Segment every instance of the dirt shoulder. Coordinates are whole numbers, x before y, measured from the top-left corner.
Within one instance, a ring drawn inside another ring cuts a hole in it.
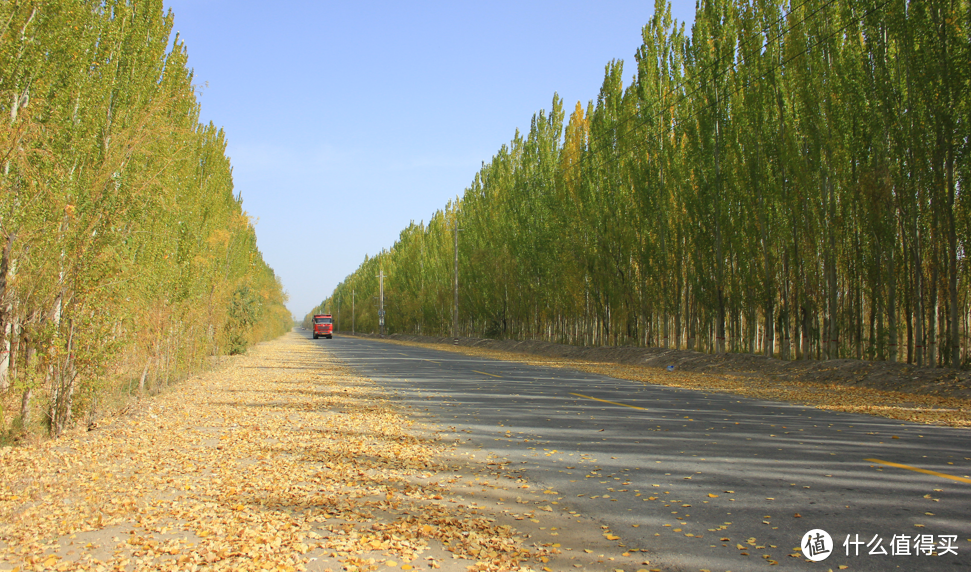
[[[0,570],[441,570],[448,571],[657,570],[636,547],[623,546],[618,536],[588,517],[559,509],[556,491],[537,489],[500,458],[467,447],[462,432],[425,423],[376,384],[355,374],[309,341],[292,333],[225,362],[218,370],[192,378],[166,394],[144,400],[127,416],[103,423],[94,431],[73,433],[57,441],[0,450]]]
[[[536,341],[493,340],[473,338],[442,338],[396,334],[379,339],[393,343],[413,344],[472,355],[558,367],[567,367],[629,380],[707,391],[727,392],[749,397],[799,403],[830,410],[869,414],[914,422],[971,428],[971,372],[942,368],[918,367],[907,364],[844,359],[820,361],[786,361],[749,354],[714,355],[691,351],[656,348],[616,347],[584,347]]]

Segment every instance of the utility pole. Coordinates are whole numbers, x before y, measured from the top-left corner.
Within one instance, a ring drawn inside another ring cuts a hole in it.
[[[383,280],[385,276],[382,269],[379,273],[379,309],[378,313],[379,319],[379,332],[382,337],[384,334],[384,328],[385,324],[384,319],[385,315],[384,306],[384,297]]]
[[[453,313],[452,336],[454,340],[454,344],[458,345],[458,312],[459,300],[458,247],[458,233],[460,229],[458,226],[457,213],[456,214],[456,219],[453,226],[454,232],[454,296]]]
[[[356,318],[355,309],[355,291],[356,290],[352,289],[352,335],[356,334],[355,333],[355,316]]]
[[[336,327],[338,334],[340,331],[340,299],[338,299],[337,306],[337,325],[336,323],[337,329]]]

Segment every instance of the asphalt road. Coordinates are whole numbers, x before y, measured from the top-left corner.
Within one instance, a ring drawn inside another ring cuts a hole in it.
[[[313,341],[387,389],[430,421],[454,428],[472,447],[506,457],[534,482],[557,492],[558,507],[602,520],[631,548],[646,548],[663,570],[723,571],[780,570],[920,571],[971,570],[971,431],[921,425],[862,415],[835,413],[802,406],[651,385],[566,369],[532,366],[337,335],[333,339]],[[795,549],[811,529],[823,529],[834,539],[827,559],[811,563]]]

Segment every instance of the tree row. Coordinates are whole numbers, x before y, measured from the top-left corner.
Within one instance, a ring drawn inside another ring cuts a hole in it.
[[[597,99],[566,113],[558,97],[480,169],[468,189],[428,221],[408,226],[393,246],[368,260],[336,288],[319,308],[345,307],[355,291],[358,330],[375,329],[376,274],[384,271],[388,331],[448,334],[452,330],[453,227],[459,225],[459,335],[539,339],[584,344],[627,344],[772,355],[785,359],[829,359],[845,357],[959,367],[969,362],[971,201],[966,190],[971,182],[971,11],[967,0],[700,0],[691,30],[672,20],[668,3],[659,0],[630,67],[610,61]]]
[[[55,435],[97,412],[110,392],[153,390],[206,366],[211,355],[242,352],[249,344],[283,332],[290,325],[281,284],[258,251],[254,229],[234,191],[224,131],[201,123],[184,44],[177,38],[170,48],[173,14],[163,12],[162,0],[56,1],[0,2],[0,257],[0,413],[5,427],[44,425]]]

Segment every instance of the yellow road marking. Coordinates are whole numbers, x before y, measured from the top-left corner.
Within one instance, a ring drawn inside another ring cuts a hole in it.
[[[433,363],[440,364],[441,362],[426,359],[426,360],[423,361],[427,361]]]
[[[580,394],[576,393],[571,393],[569,394],[587,399],[598,401],[610,404],[632,408],[642,410],[646,410],[646,408],[627,404],[610,401]]]
[[[922,473],[940,477],[957,481],[971,484],[971,479],[947,474],[911,466],[877,459],[863,459],[866,461],[909,470]]]
[[[489,376],[497,378],[502,378],[502,376],[498,375],[496,375],[480,371],[474,370],[472,370],[473,372],[478,373]]]

